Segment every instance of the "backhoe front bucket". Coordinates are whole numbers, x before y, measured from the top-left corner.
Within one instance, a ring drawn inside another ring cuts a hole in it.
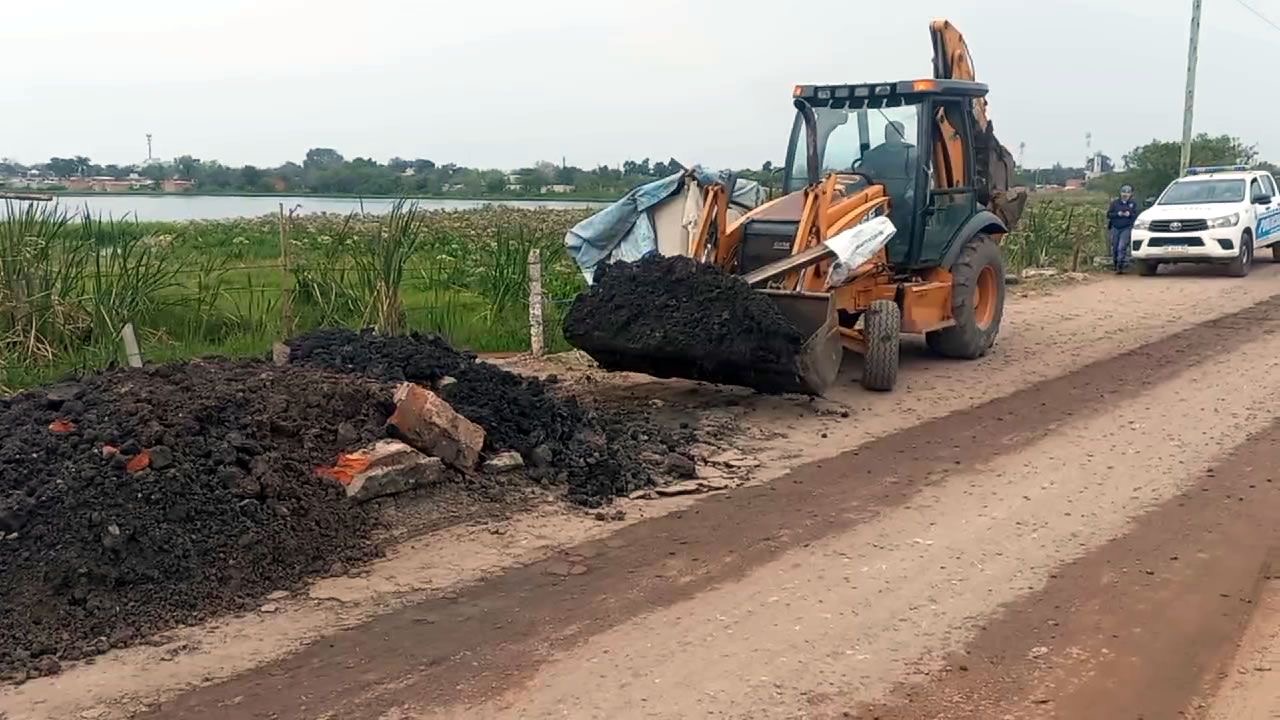
[[[771,290],[760,290],[772,298],[786,317],[799,329],[806,339],[794,367],[788,369],[787,380],[794,380],[786,391],[820,395],[834,382],[839,372],[843,356],[843,348],[837,322],[837,314],[831,295],[823,293],[805,293]],[[780,385],[784,382],[780,376]]]
[[[696,349],[677,350],[675,345],[654,337],[645,347],[624,347],[603,336],[580,337],[570,341],[607,370],[637,372],[661,378],[680,378],[747,387],[766,393],[798,393],[821,395],[833,382],[839,370],[843,352],[831,297],[826,294],[760,290],[773,300],[786,318],[797,328],[805,339],[800,349],[778,364],[761,363],[758,357],[769,353],[752,353],[748,350],[729,356],[700,352]]]

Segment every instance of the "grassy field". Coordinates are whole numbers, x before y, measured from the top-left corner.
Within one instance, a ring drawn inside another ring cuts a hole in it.
[[[472,210],[423,212],[406,202],[383,216],[309,215],[175,223],[141,223],[103,218],[74,218],[58,204],[6,205],[0,220],[0,392],[47,381],[75,370],[103,366],[120,360],[119,332],[126,323],[134,324],[146,360],[155,361],[206,355],[263,355],[277,339],[311,328],[331,325],[439,332],[456,345],[478,351],[520,351],[529,348],[527,264],[530,249],[541,249],[549,348],[565,349],[559,326],[571,298],[585,286],[576,267],[563,251],[564,232],[592,211],[495,207]],[[1034,198],[1019,230],[1005,240],[1006,258],[1012,272],[1031,266],[1089,270],[1094,256],[1105,255],[1104,198],[1066,193]]]

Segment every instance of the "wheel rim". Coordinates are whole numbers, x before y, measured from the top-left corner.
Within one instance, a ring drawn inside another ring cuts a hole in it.
[[[985,330],[989,328],[994,321],[996,313],[997,297],[997,281],[995,270],[989,265],[981,270],[978,276],[974,294],[975,322],[980,329]]]

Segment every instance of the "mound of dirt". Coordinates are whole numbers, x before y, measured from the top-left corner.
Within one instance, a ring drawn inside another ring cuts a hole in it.
[[[793,387],[805,338],[770,298],[756,291],[739,278],[682,256],[664,257],[652,254],[636,262],[614,262],[598,268],[591,288],[576,298],[564,320],[564,336],[606,369],[638,372],[664,378],[677,377],[750,387],[765,392],[785,392]]]
[[[565,484],[569,501],[596,508],[614,497],[654,484],[654,475],[647,458],[660,457],[694,442],[691,429],[668,430],[640,410],[585,407],[574,398],[558,394],[545,381],[518,375],[454,349],[435,335],[381,336],[369,331],[326,329],[300,336],[289,342],[291,363],[365,375],[381,380],[413,382],[433,386],[454,409],[486,430],[485,452],[492,454],[506,450],[517,450],[531,467],[534,479]]]
[[[340,485],[314,477],[313,467],[331,462],[337,452],[381,437],[391,409],[387,385],[309,369],[216,360],[138,370],[118,370],[0,400],[0,426],[6,428],[0,450],[0,612],[0,674],[55,673],[58,659],[74,660],[128,644],[141,637],[218,614],[255,606],[260,597],[341,564],[359,563],[375,555],[373,511],[349,504]]]

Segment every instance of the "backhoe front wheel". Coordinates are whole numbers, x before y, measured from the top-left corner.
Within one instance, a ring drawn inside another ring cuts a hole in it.
[[[895,302],[888,300],[875,300],[863,314],[863,331],[866,347],[861,383],[865,389],[876,391],[891,391],[896,383],[899,365],[901,322],[901,310]]]
[[[1005,298],[1005,276],[1001,251],[995,240],[984,234],[977,234],[966,242],[958,258],[951,268],[952,280],[952,313],[955,325],[926,334],[926,342],[934,352],[946,357],[965,359],[976,359],[986,354],[994,344],[1000,328]]]

